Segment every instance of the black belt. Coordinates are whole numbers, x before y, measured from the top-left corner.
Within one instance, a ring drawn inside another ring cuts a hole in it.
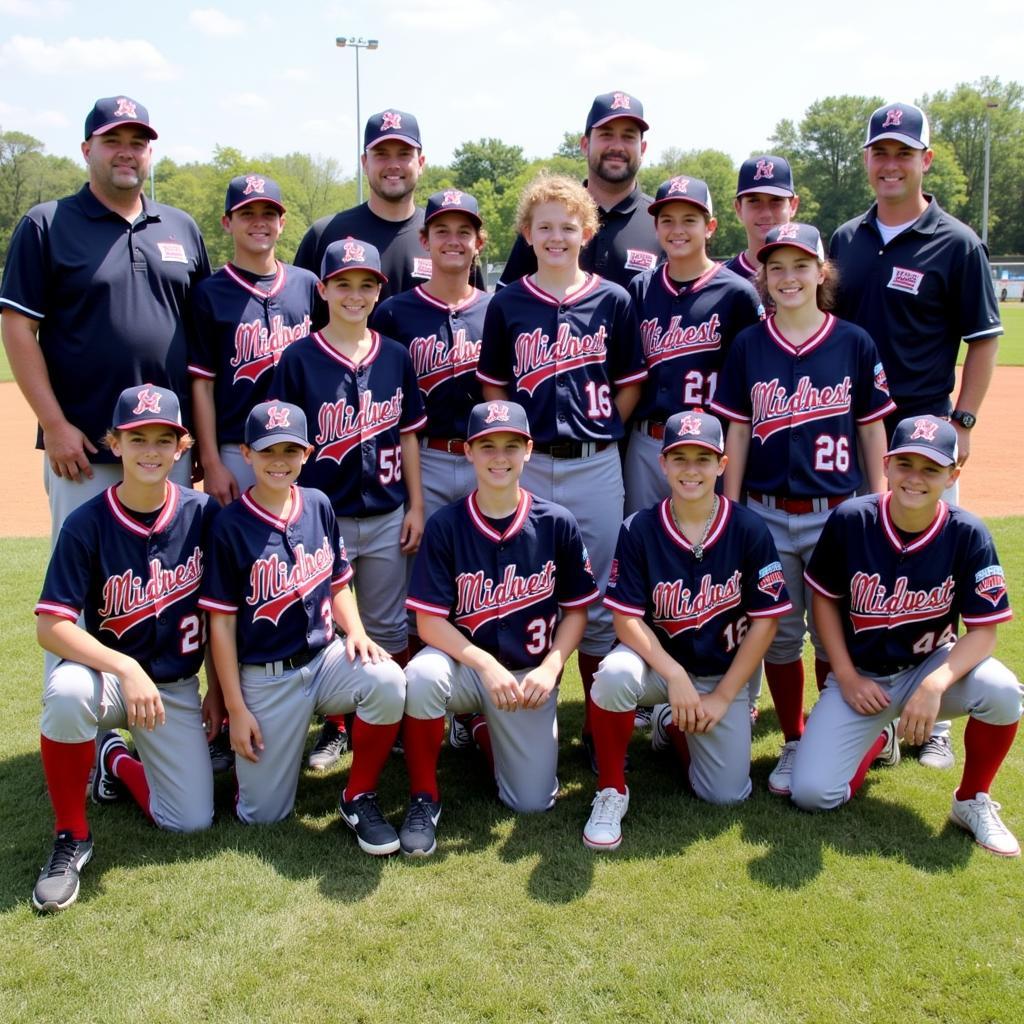
[[[307,648],[291,656],[274,661],[263,663],[246,664],[242,667],[248,668],[263,669],[267,675],[280,675],[287,671],[292,671],[305,666],[322,652],[325,648],[311,649]]]
[[[533,452],[544,454],[557,459],[576,459],[592,455],[605,450],[615,442],[609,441],[581,442],[568,440],[550,443],[544,443],[534,442]]]

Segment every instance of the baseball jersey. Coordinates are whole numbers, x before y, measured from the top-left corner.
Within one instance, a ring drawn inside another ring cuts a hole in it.
[[[155,683],[170,683],[196,674],[202,664],[206,640],[206,619],[199,606],[210,534],[219,506],[205,495],[167,482],[165,504],[155,515],[144,517],[121,504],[116,484],[74,510],[62,524],[35,611],[75,622],[83,614],[85,631],[108,647],[136,659]]]
[[[733,339],[740,330],[757,322],[763,314],[761,302],[751,285],[717,264],[692,281],[678,282],[669,278],[667,262],[656,270],[646,272],[634,278],[629,287],[638,315],[644,358],[649,373],[633,418],[648,419],[663,423],[673,414],[687,408],[706,407],[714,395],[720,368]]]
[[[337,521],[326,496],[314,490],[292,486],[292,508],[286,522],[257,504],[248,490],[223,510],[216,521],[209,549],[209,565],[199,605],[211,612],[237,616],[238,661],[242,664],[259,664],[288,658],[306,650],[318,651],[334,637],[332,596],[353,578]]]
[[[727,419],[750,424],[752,432],[743,482],[749,489],[771,495],[791,497],[845,496],[854,493],[864,480],[858,457],[857,426],[885,417],[896,408],[889,394],[885,372],[871,337],[862,329],[827,313],[820,331],[797,348],[781,332],[773,316],[739,334],[726,360],[711,409]]]
[[[1004,572],[991,537],[982,522],[971,513],[940,500],[933,523],[919,534],[906,534],[896,527],[890,515],[891,493],[854,498],[835,509],[826,522],[804,575],[809,586],[838,604],[848,653],[858,670],[884,676],[922,662],[932,651],[956,639],[959,619],[967,626],[986,626],[1011,620]]]
[[[497,523],[481,514],[474,493],[437,511],[428,521],[414,565],[406,603],[409,610],[446,618],[474,645],[489,652],[511,671],[539,666],[548,652],[557,626],[559,609],[582,608],[600,598],[588,557],[574,517],[563,507],[522,490],[515,515]]]
[[[314,451],[301,471],[299,481],[304,487],[320,489],[329,497],[336,514],[341,517],[365,517],[393,511],[405,502],[407,495],[401,464],[400,435],[422,430],[427,425],[421,395],[408,351],[400,344],[373,331],[370,351],[357,366],[344,356],[318,332],[288,347],[282,354],[269,389],[272,398],[300,405],[308,419]]]
[[[589,275],[584,285],[571,295],[560,300],[539,288],[530,277],[521,278],[495,295],[487,310],[477,375],[482,382],[508,388],[508,397],[526,409],[534,442],[549,443],[570,439],[582,441],[616,440],[623,435],[623,425],[612,399],[612,389],[643,381],[647,375],[642,355],[635,309],[625,289],[596,275]]]
[[[39,322],[38,339],[54,394],[66,418],[86,435],[99,450],[87,457],[98,463],[115,463],[117,459],[100,441],[110,424],[110,414],[122,389],[149,382],[172,389],[180,398],[185,425],[190,422],[189,385],[187,370],[187,319],[189,294],[195,284],[210,273],[208,256],[198,228],[188,213],[141,197],[144,209],[132,223],[102,204],[86,185],[76,194],[32,207],[21,220],[12,236],[0,289],[0,307],[8,307]],[[43,448],[41,429],[37,437],[37,448]]]
[[[1002,334],[999,310],[985,249],[973,231],[941,209],[930,195],[928,208],[912,225],[884,245],[877,227],[877,206],[840,226],[830,241],[830,258],[838,265],[839,283],[835,313],[865,328],[877,345],[887,371],[891,392],[902,416],[924,411],[945,417],[951,410],[949,398],[955,383],[955,363],[961,339],[969,342]]]
[[[374,310],[369,323],[386,336],[397,340],[408,348],[419,384],[427,416],[427,434],[440,438],[465,438],[469,413],[473,406],[482,401],[481,387],[476,375],[485,315],[490,298],[488,293],[477,290],[467,299],[453,307],[433,297],[420,286],[391,297]]]
[[[580,254],[580,268],[625,287],[637,273],[654,268],[663,260],[663,252],[657,238],[653,218],[648,211],[653,198],[643,193],[637,185],[627,197],[609,210],[598,207],[599,229]],[[536,272],[538,268],[534,251],[521,235],[517,235],[498,284],[499,290],[519,279]]]
[[[214,400],[217,417],[217,436],[220,444],[243,443],[246,417],[254,406],[266,400],[273,371],[285,347],[311,333],[312,312],[318,299],[317,278],[307,271],[278,261],[276,274],[262,278],[228,264],[198,285],[193,296],[193,320],[189,350],[189,373],[194,377],[214,381]]]
[[[722,497],[699,559],[695,557],[693,546],[675,524],[668,498],[627,518],[621,527],[604,602],[613,611],[640,618],[653,630],[666,652],[691,675],[719,677],[727,671],[753,618],[781,616],[792,609],[776,548],[766,525],[755,513]]]
[[[745,251],[742,251],[724,263],[725,268],[729,270],[748,281],[753,281],[757,276],[759,267],[755,264],[752,264],[748,259]]]

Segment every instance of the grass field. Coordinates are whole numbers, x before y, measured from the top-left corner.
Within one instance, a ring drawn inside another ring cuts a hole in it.
[[[578,679],[568,678],[562,697],[562,794],[552,813],[517,818],[497,804],[478,762],[443,752],[444,809],[437,856],[422,863],[366,858],[339,822],[334,806],[347,764],[324,777],[302,776],[295,817],[274,827],[244,828],[232,820],[228,780],[218,780],[219,821],[208,833],[184,838],[157,832],[128,804],[89,809],[98,852],[84,873],[81,901],[63,916],[37,918],[27,899],[50,841],[51,817],[38,758],[40,660],[30,612],[45,561],[46,541],[0,541],[7,582],[0,617],[7,655],[0,684],[3,850],[0,869],[0,1022],[105,1022],[294,1021],[397,1022],[832,1022],[1015,1022],[1024,1018],[1024,941],[1020,913],[1024,865],[987,855],[945,820],[959,771],[935,772],[909,760],[894,769],[875,770],[855,803],[830,815],[806,816],[767,794],[766,780],[781,740],[769,708],[755,732],[754,796],[740,808],[712,808],[683,795],[673,763],[653,756],[639,735],[633,743],[632,802],[620,852],[594,856],[579,841],[594,787],[575,742],[581,711]],[[1024,747],[1018,744],[995,787],[1008,823],[1024,836]],[[1014,595],[1020,600],[1024,568],[1024,519],[992,523]],[[398,820],[404,806],[404,767],[396,759],[387,768],[380,795],[387,814]],[[1024,673],[1024,627],[1019,619],[1001,630],[1000,657]]]

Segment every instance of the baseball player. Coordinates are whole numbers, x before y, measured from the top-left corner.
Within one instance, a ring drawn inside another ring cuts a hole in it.
[[[725,494],[736,501],[746,489],[748,503],[767,523],[781,559],[792,608],[779,622],[778,631],[765,657],[765,672],[785,741],[778,764],[768,779],[770,791],[788,796],[793,755],[803,730],[804,679],[802,654],[805,632],[809,632],[815,648],[818,685],[822,686],[830,668],[814,623],[802,575],[829,512],[865,484],[873,493],[883,490],[884,418],[893,408],[881,362],[871,338],[861,329],[828,313],[834,271],[826,261],[819,233],[814,226],[791,222],[770,231],[757,256],[764,269],[758,280],[774,310],[765,321],[739,334],[726,361],[711,408],[731,421],[726,448]]]
[[[994,658],[997,625],[1011,618],[1004,575],[990,535],[981,520],[941,498],[958,473],[958,434],[948,420],[922,415],[906,418],[896,426],[886,458],[889,493],[858,498],[839,506],[827,522],[805,575],[814,592],[814,614],[833,669],[795,754],[791,786],[793,802],[805,810],[830,810],[848,801],[861,785],[867,767],[886,739],[898,751],[894,739],[923,744],[939,716],[967,716],[963,777],[953,797],[950,818],[986,849],[1002,856],[1019,856],[1020,845],[998,816],[999,806],[989,796],[994,778],[1012,745],[1021,715],[1021,687],[1014,673]]]
[[[864,214],[839,227],[830,241],[830,257],[840,270],[836,313],[864,328],[878,344],[897,410],[885,420],[889,437],[900,418],[921,413],[951,417],[957,431],[961,464],[969,457],[971,434],[995,367],[1002,325],[985,247],[971,229],[942,210],[933,197],[923,191],[924,176],[931,167],[930,128],[923,110],[910,104],[895,103],[882,106],[871,114],[864,149],[864,164],[877,202]],[[947,722],[940,722],[919,753],[920,763],[945,769],[955,763]],[[949,400],[955,384],[954,370],[961,339],[968,343],[956,404]],[[956,483],[947,500],[957,502]]]
[[[514,399],[526,408],[534,438],[533,454],[524,472],[523,486],[533,494],[564,505],[576,517],[600,588],[605,587],[622,512],[623,483],[617,446],[646,378],[635,310],[624,288],[580,269],[578,256],[597,228],[597,209],[588,192],[578,183],[564,176],[542,174],[525,189],[519,203],[518,226],[537,257],[538,271],[507,286],[492,299],[485,320],[478,372],[486,400]],[[597,602],[588,609],[588,625],[579,652],[579,668],[586,696],[598,663],[614,642],[610,612]],[[591,753],[591,733],[588,714],[583,729],[584,745]]]
[[[684,409],[705,407],[713,395],[723,359],[737,332],[758,321],[764,312],[754,287],[708,257],[707,244],[717,227],[708,185],[695,177],[677,176],[661,184],[649,209],[667,262],[639,275],[630,282],[629,290],[636,306],[648,375],[635,411],[624,470],[626,516],[668,496],[668,484],[659,462],[667,417]]]
[[[472,494],[438,511],[429,522],[415,565],[407,603],[417,614],[419,635],[427,646],[407,666],[408,692],[403,734],[412,797],[399,836],[404,854],[427,857],[436,849],[435,833],[441,810],[436,771],[446,711],[485,714],[500,800],[518,813],[550,809],[557,795],[557,686],[563,668],[584,633],[587,606],[599,597],[586,549],[570,512],[521,488],[520,480],[533,448],[526,411],[515,402],[493,401],[475,405],[468,420],[466,454],[478,483]]]
[[[397,834],[380,812],[374,789],[397,732],[404,704],[405,682],[400,668],[366,634],[350,586],[353,573],[330,501],[316,489],[294,486],[303,465],[314,450],[307,440],[306,416],[297,405],[272,401],[255,406],[246,421],[243,455],[251,464],[257,482],[218,516],[209,552],[209,568],[200,605],[210,612],[210,643],[229,717],[238,786],[236,814],[245,823],[275,822],[289,815],[294,805],[302,749],[313,713],[341,715],[355,711],[352,734],[353,759],[348,781],[340,797],[340,813],[365,853],[383,855],[398,851]],[[335,621],[345,637],[335,635]]]
[[[692,411],[673,414],[666,423],[661,464],[670,486],[671,496],[629,517],[621,527],[605,602],[612,610],[619,644],[602,662],[593,686],[592,717],[598,764],[598,792],[583,833],[584,844],[595,850],[613,850],[621,844],[621,822],[630,802],[622,767],[637,705],[669,702],[655,710],[654,744],[671,742],[687,767],[690,785],[697,797],[716,804],[743,801],[751,794],[750,767],[751,727],[746,686],[775,633],[777,619],[791,608],[781,568],[769,531],[754,513],[716,494],[716,482],[726,468],[721,423],[708,413]]]
[[[752,281],[757,277],[759,266],[757,255],[769,232],[775,227],[788,223],[796,216],[799,205],[799,196],[795,193],[790,165],[783,157],[772,155],[753,156],[742,163],[739,171],[734,209],[746,232],[747,248],[725,263],[726,267],[742,277]]]
[[[213,716],[214,708],[201,709],[197,673],[204,657],[206,620],[198,605],[207,543],[217,504],[205,495],[169,482],[169,474],[192,442],[181,422],[178,399],[171,390],[154,385],[136,385],[120,393],[105,441],[122,466],[123,480],[78,508],[67,518],[57,539],[36,609],[38,643],[56,658],[45,682],[40,743],[43,768],[56,820],[54,848],[36,883],[31,901],[40,912],[62,911],[78,899],[80,872],[93,855],[93,843],[84,806],[90,771],[95,766],[91,790],[94,801],[108,804],[129,793],[149,819],[161,828],[184,832],[208,828],[213,816],[213,786],[202,715]],[[115,729],[130,729],[139,761]]]

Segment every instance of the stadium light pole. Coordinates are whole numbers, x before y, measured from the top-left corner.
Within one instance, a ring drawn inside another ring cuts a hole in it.
[[[379,46],[379,40],[352,36],[341,36],[336,38],[336,46],[340,48],[347,47],[352,48],[355,52],[356,108],[356,170],[359,204],[363,203],[363,176],[361,164],[362,146],[362,130],[360,96],[360,86],[359,53],[360,49],[376,50]]]
[[[998,101],[988,100],[986,105],[983,194],[982,201],[982,231],[981,240],[987,248],[988,242],[989,199],[990,181],[990,155],[991,133],[991,111],[999,106]]]

